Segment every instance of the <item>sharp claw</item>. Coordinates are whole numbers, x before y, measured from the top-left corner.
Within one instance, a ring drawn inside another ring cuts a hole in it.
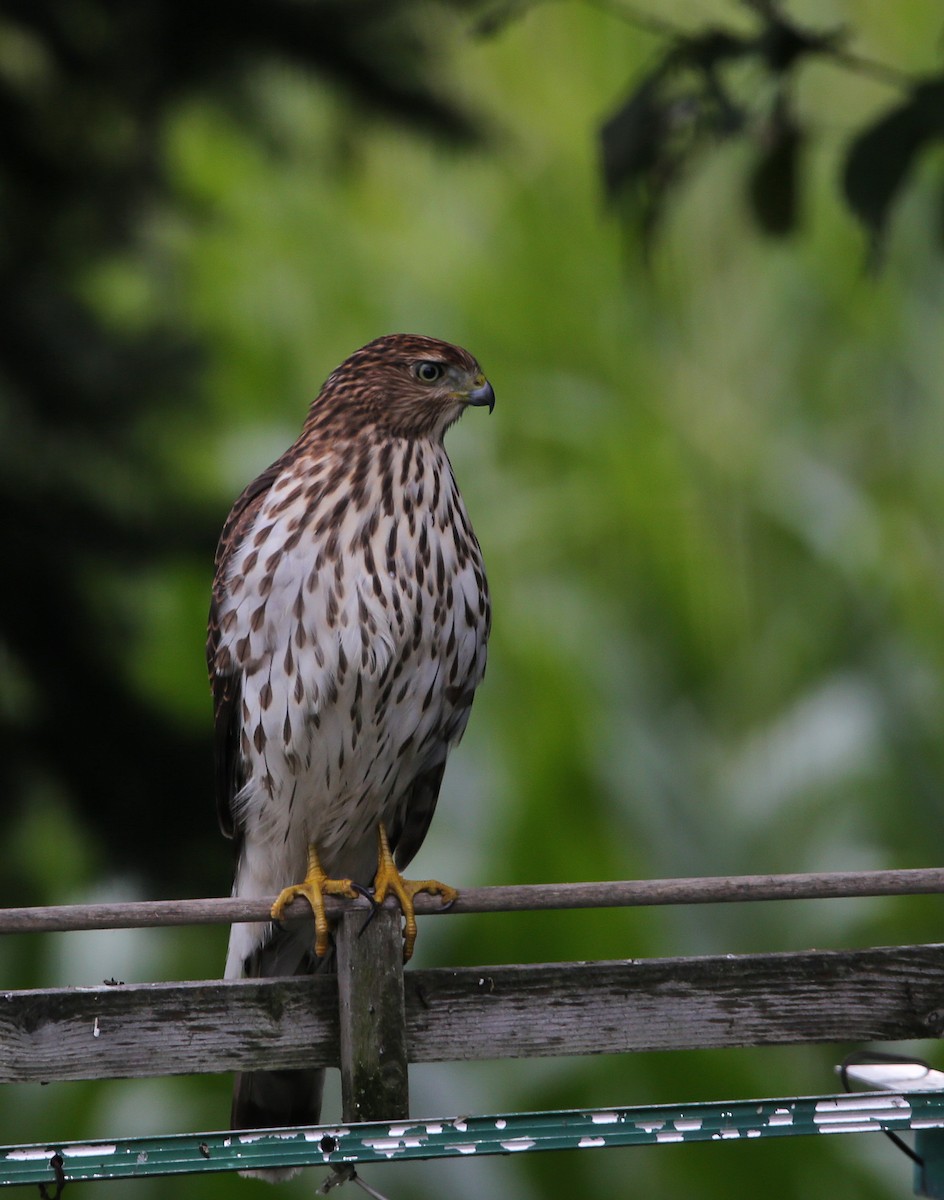
[[[319,861],[315,844],[310,844],[308,848],[308,867],[306,875],[302,883],[284,888],[276,899],[271,910],[271,919],[280,928],[284,911],[296,898],[303,897],[307,900],[314,915],[316,937],[314,949],[317,956],[323,959],[330,947],[330,926],[326,917],[324,902],[325,895],[355,896],[351,881],[346,879],[334,879],[326,876]]]
[[[352,881],[351,887],[358,895],[368,901],[373,911],[381,906],[375,899],[371,889]]]
[[[364,934],[381,907],[369,889],[357,883],[352,883],[353,890],[360,896],[367,900],[370,905],[370,911],[358,932],[358,937]]]
[[[393,894],[398,900],[404,920],[403,936],[404,940],[404,962],[411,957],[417,932],[415,917],[414,898],[419,893],[439,894],[444,901],[443,911],[450,909],[459,895],[455,889],[436,880],[406,880],[396,867],[385,827],[381,823],[378,827],[378,864],[374,882],[375,897],[380,903],[389,894]]]

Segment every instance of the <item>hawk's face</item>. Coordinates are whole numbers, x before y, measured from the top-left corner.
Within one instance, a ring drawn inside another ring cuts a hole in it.
[[[440,439],[468,406],[494,406],[494,391],[475,360],[467,351],[445,342],[419,335],[393,334],[378,339],[354,353],[332,373],[311,408],[306,428],[327,431],[341,421],[348,433],[369,425],[392,436]]]

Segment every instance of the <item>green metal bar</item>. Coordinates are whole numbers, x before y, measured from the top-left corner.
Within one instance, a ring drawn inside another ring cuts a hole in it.
[[[123,1139],[107,1142],[37,1144],[0,1148],[0,1185],[56,1183],[56,1159],[60,1182],[224,1171],[367,1163],[565,1149],[605,1148],[647,1144],[671,1144],[816,1134],[944,1129],[944,1091],[900,1093],[878,1092],[825,1096],[504,1115],[431,1120],[306,1127],[279,1131],[226,1132]]]
[[[944,1200],[944,1133],[936,1129],[924,1129],[916,1134],[914,1149],[920,1161],[915,1163],[913,1188],[916,1194],[938,1200]]]

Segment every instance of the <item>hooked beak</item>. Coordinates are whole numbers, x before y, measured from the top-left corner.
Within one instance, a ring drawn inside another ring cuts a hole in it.
[[[487,406],[490,414],[493,410],[495,405],[495,393],[490,383],[482,377],[482,381],[476,388],[468,393],[467,398],[468,405],[478,407]]]

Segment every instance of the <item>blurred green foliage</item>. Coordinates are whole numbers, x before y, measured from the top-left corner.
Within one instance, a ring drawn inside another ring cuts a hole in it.
[[[135,233],[83,261],[69,286],[104,326],[131,337],[157,323],[200,353],[201,371],[181,394],[123,414],[128,440],[151,474],[103,470],[100,448],[76,435],[60,456],[113,509],[200,536],[181,553],[94,553],[83,559],[82,597],[110,635],[88,654],[161,719],[165,741],[136,766],[174,787],[178,733],[181,771],[211,744],[202,644],[215,529],[242,485],[292,440],[319,382],[351,350],[387,330],[427,332],[466,345],[479,357],[499,396],[493,419],[468,419],[450,435],[451,455],[489,567],[496,616],[488,672],[416,871],[467,884],[935,865],[944,833],[943,471],[944,270],[935,249],[941,162],[926,161],[893,212],[880,275],[867,271],[867,239],[842,205],[837,168],[851,135],[897,100],[887,82],[827,62],[808,63],[793,81],[792,103],[816,136],[805,150],[801,224],[791,241],[765,241],[748,214],[753,155],[738,141],[720,145],[677,190],[644,261],[637,231],[604,203],[595,131],[661,46],[612,9],[537,4],[478,38],[451,11],[423,9],[434,74],[489,133],[477,149],[434,141],[397,119],[381,120],[284,60],[253,69],[235,108],[210,91],[183,95],[160,115],[159,164],[169,186],[139,214]],[[883,1140],[842,1138],[374,1168],[364,1175],[390,1197],[685,1195],[697,1198],[908,1195],[911,1167]],[[906,899],[453,918],[423,925],[415,961],[426,966],[908,943],[939,938],[940,900]],[[94,738],[105,808],[126,832],[120,855],[62,778],[36,770],[12,781],[2,861],[8,903],[226,893],[229,849],[213,832],[213,801],[170,822],[133,792],[106,726]],[[413,1073],[413,1109],[426,1115],[831,1091],[843,1046],[424,1067]],[[6,1142],[220,1127],[228,1110],[228,1079],[200,1078],[3,1089]],[[224,929],[7,939],[0,947],[4,987],[206,977],[223,965]],[[835,0],[815,17],[854,29],[856,51],[915,73],[929,72],[939,54],[940,11],[927,0],[879,6]],[[43,699],[0,640],[1,704],[24,719]],[[214,1178],[173,1183],[179,1196],[261,1195],[262,1184]],[[684,26],[732,16],[727,3],[660,5]],[[61,678],[60,724],[80,719],[88,698],[81,678]],[[3,461],[30,454],[32,431],[10,421]],[[152,480],[169,480],[174,502],[163,507]],[[142,1200],[172,1185],[136,1183]],[[283,1193],[311,1194],[310,1178]]]

